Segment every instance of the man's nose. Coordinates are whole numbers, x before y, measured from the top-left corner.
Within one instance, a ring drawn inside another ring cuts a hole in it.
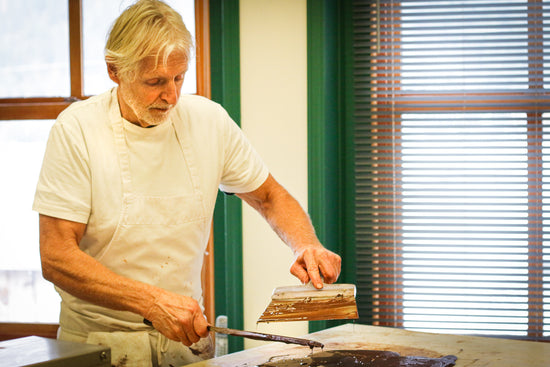
[[[180,91],[176,82],[175,81],[171,81],[167,83],[166,83],[165,87],[161,95],[161,99],[165,101],[166,103],[171,104],[176,104],[179,97]]]

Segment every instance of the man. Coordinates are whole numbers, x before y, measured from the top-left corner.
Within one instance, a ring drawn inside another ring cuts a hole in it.
[[[265,165],[235,124],[220,106],[202,97],[180,94],[190,55],[192,40],[179,15],[167,5],[157,0],[142,0],[125,10],[115,22],[110,32],[105,51],[109,76],[118,85],[113,90],[72,105],[59,115],[50,135],[33,207],[40,215],[40,249],[44,277],[54,283],[62,298],[59,339],[109,345],[112,351],[113,363],[162,366],[187,364],[212,355],[206,320],[203,314],[200,274],[218,189],[235,194],[257,210],[296,255],[290,271],[303,283],[311,282],[317,287],[336,281],[340,272],[340,257],[321,245],[306,214],[295,199],[270,175]],[[144,317],[152,322],[153,328],[143,324]]]

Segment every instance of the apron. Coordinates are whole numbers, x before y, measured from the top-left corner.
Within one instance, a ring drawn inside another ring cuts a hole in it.
[[[153,285],[197,300],[202,308],[201,268],[210,228],[199,183],[197,169],[188,137],[172,124],[178,142],[181,148],[192,187],[182,187],[182,192],[172,196],[150,196],[136,193],[133,188],[130,166],[130,154],[126,141],[123,123],[116,102],[110,112],[116,148],[120,165],[122,184],[122,205],[119,222],[110,243],[96,256],[97,260],[117,274]],[[189,348],[180,343],[168,339],[150,327],[144,325],[142,316],[130,312],[113,310],[92,304],[60,291],[63,297],[59,338],[92,343],[111,346],[112,364],[116,366],[118,360],[126,366],[157,366],[178,366],[212,357],[212,344],[209,338],[203,339]],[[151,358],[149,365],[143,363],[147,358]],[[128,349],[135,354],[130,355]]]

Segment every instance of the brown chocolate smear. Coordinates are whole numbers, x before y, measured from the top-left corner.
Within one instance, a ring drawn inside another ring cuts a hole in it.
[[[451,355],[439,358],[433,358],[410,356],[401,356],[397,353],[389,351],[359,350],[335,350],[322,352],[312,354],[307,357],[273,361],[273,359],[257,367],[268,367],[272,366],[283,367],[352,367],[358,366],[365,367],[443,367],[454,366],[457,357]]]
[[[286,300],[274,300],[268,305],[263,314],[259,318],[258,322],[284,321],[317,320],[344,319],[354,319],[358,318],[356,302],[354,297],[339,296],[330,298],[316,298],[314,301],[309,298]]]

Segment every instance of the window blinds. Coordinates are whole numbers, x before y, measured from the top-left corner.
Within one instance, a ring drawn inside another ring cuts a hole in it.
[[[427,331],[504,336],[537,340],[550,339],[550,150],[550,126],[549,61],[550,1],[495,1],[473,0],[451,1],[355,1],[353,6],[354,44],[355,141],[357,281],[361,322]]]

